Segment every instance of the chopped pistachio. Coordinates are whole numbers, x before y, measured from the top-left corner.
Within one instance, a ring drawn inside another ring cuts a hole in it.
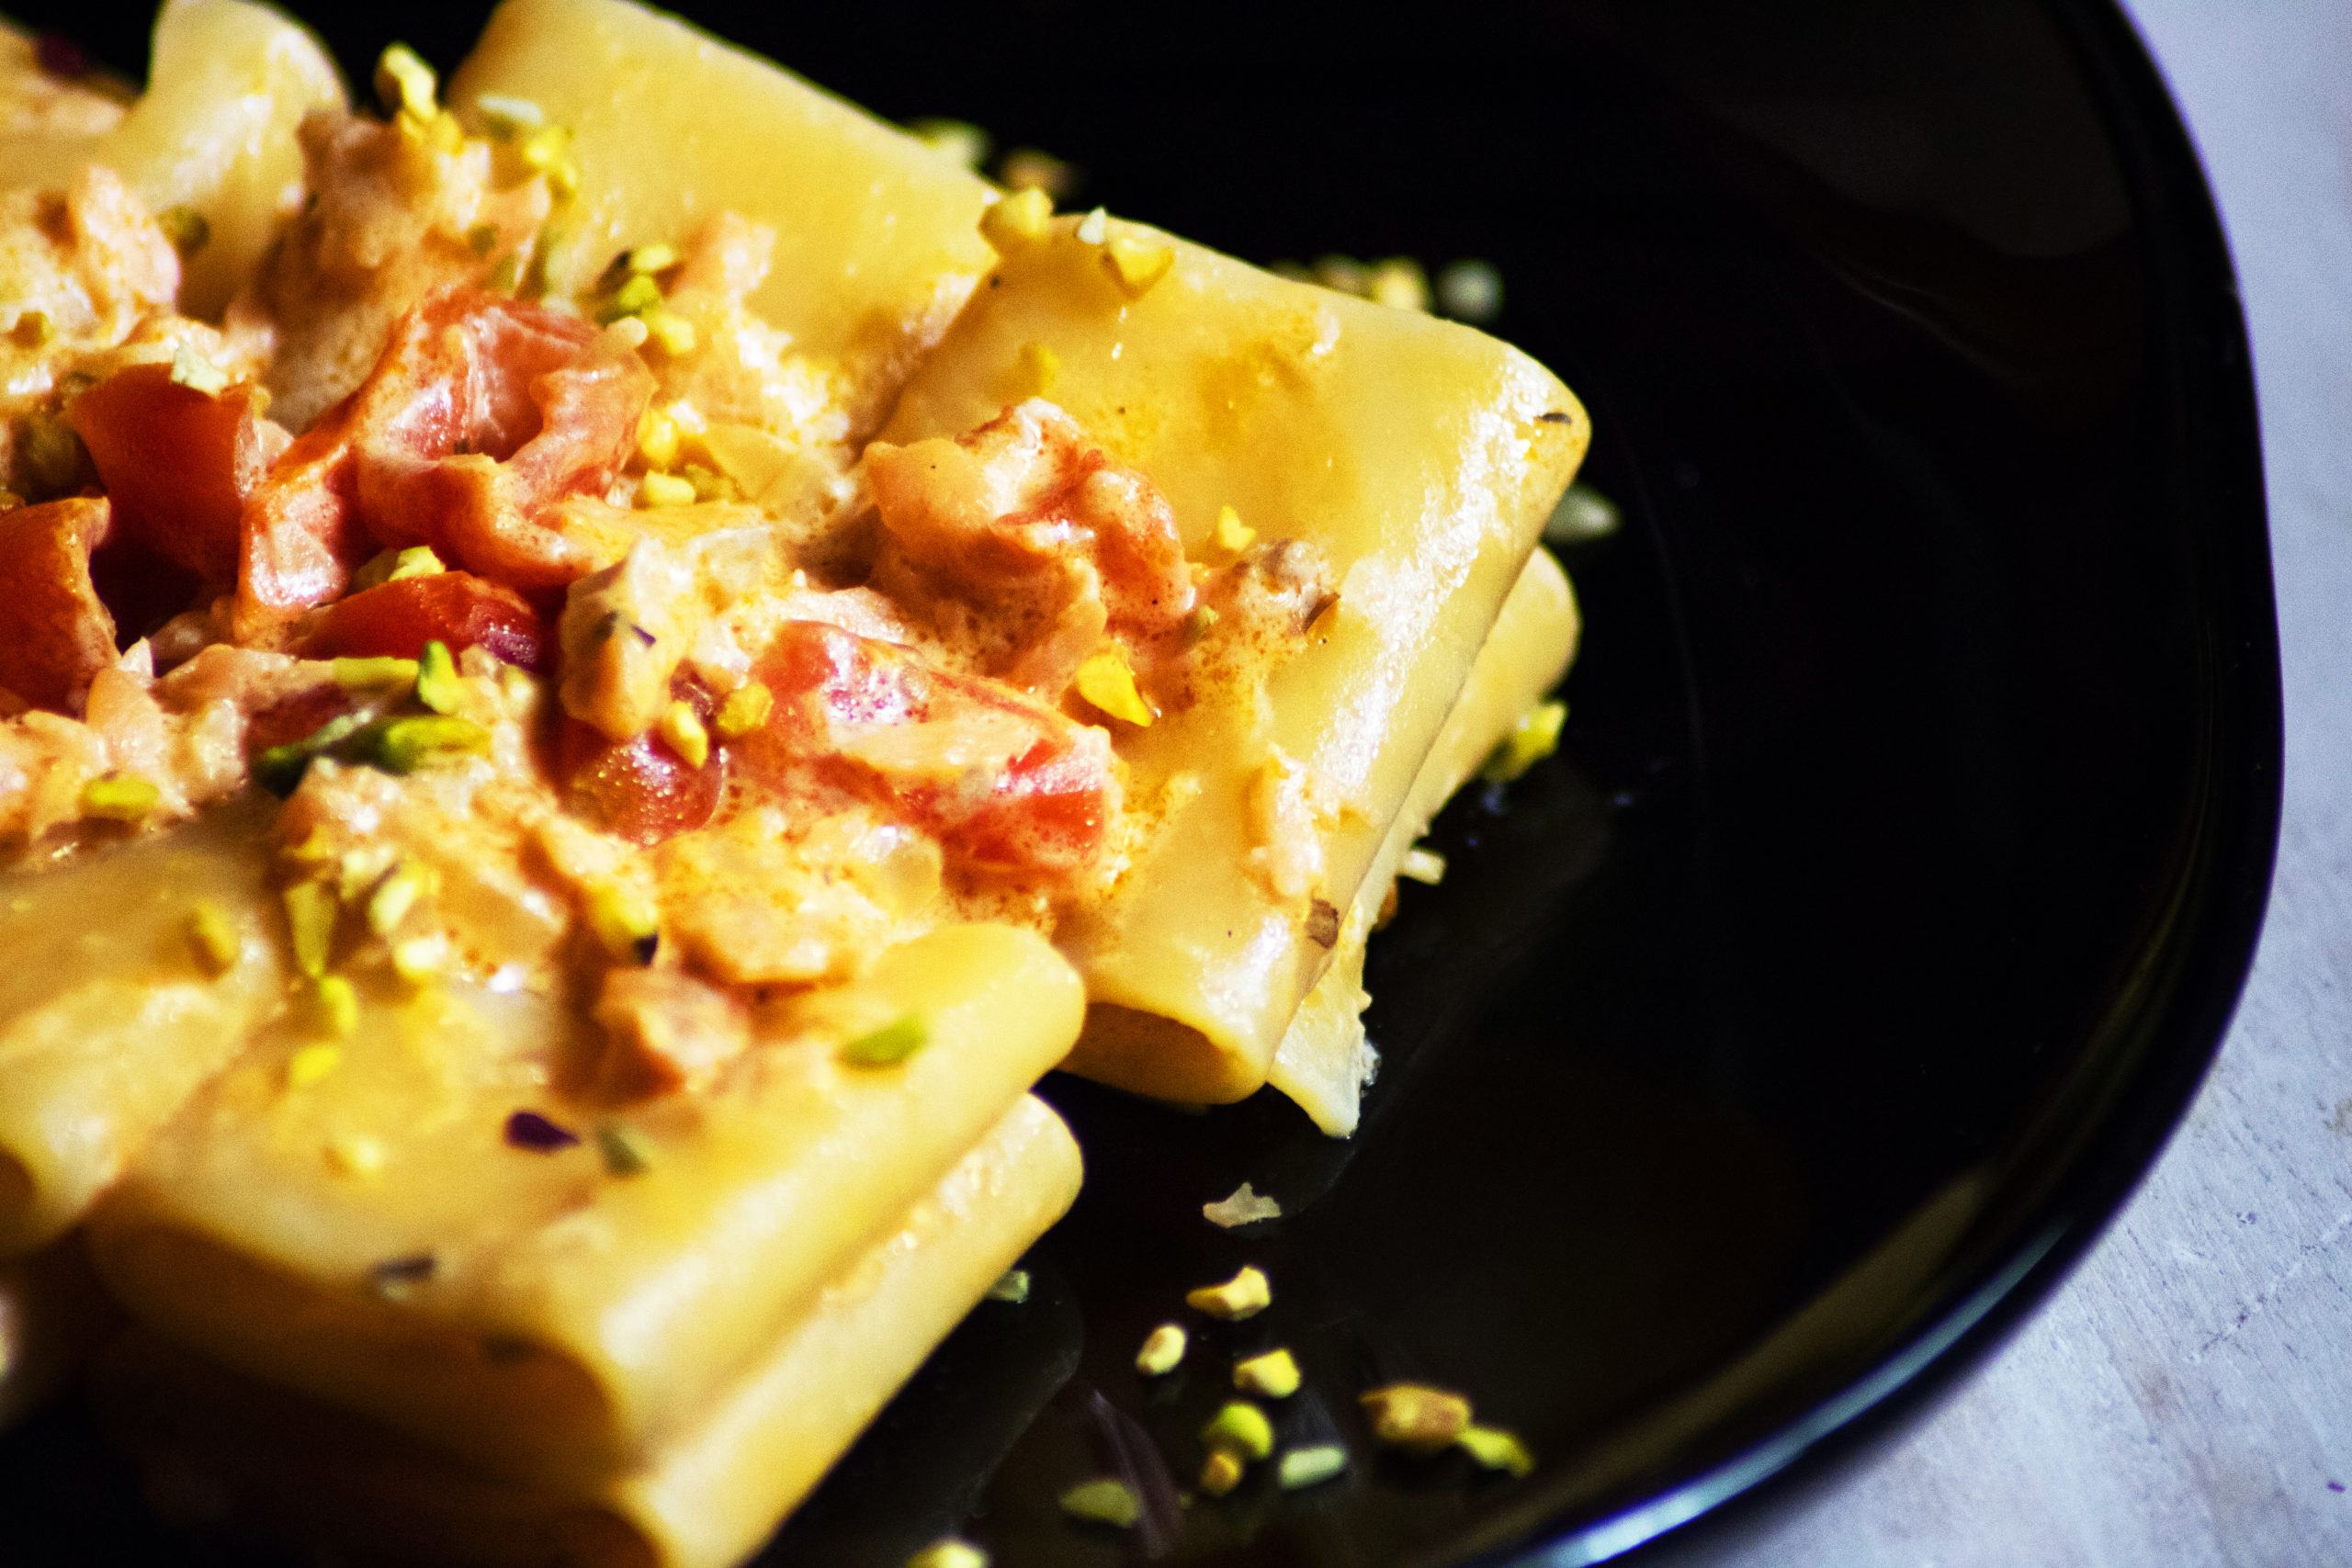
[[[1201,1491],[1208,1495],[1221,1497],[1232,1492],[1246,1473],[1245,1462],[1229,1450],[1218,1449],[1211,1451],[1204,1460],[1198,1482]]]
[[[438,714],[447,715],[454,712],[462,699],[464,689],[450,650],[446,643],[435,638],[425,643],[418,664],[415,694],[420,704]]]
[[[195,207],[184,204],[167,207],[156,215],[157,226],[183,260],[192,258],[205,247],[210,237],[210,225],[205,215]]]
[[[657,243],[635,247],[624,253],[619,259],[625,272],[639,275],[655,275],[677,265],[682,258],[676,247],[665,243]]]
[[[673,466],[680,455],[683,434],[678,420],[668,410],[649,407],[640,419],[637,452],[650,469],[660,470]]]
[[[640,315],[650,340],[666,354],[674,356],[691,353],[697,344],[696,330],[691,321],[670,310],[649,309]]]
[[[1343,1472],[1348,1466],[1348,1451],[1339,1445],[1328,1444],[1287,1450],[1281,1458],[1278,1468],[1278,1481],[1284,1490],[1303,1489],[1330,1480]]]
[[[1460,260],[1450,264],[1440,272],[1435,284],[1439,304],[1445,314],[1465,321],[1485,323],[1498,315],[1503,303],[1503,283],[1498,271],[1489,263],[1479,260]]]
[[[1473,1426],[1461,1432],[1456,1441],[1482,1468],[1505,1471],[1515,1478],[1524,1477],[1533,1470],[1534,1461],[1531,1452],[1516,1436],[1503,1429]]]
[[[1254,1266],[1243,1266],[1231,1280],[1221,1284],[1196,1289],[1186,1293],[1187,1305],[1216,1317],[1232,1321],[1243,1320],[1263,1310],[1272,1301],[1268,1277]]]
[[[1176,261],[1172,246],[1150,243],[1123,234],[1110,238],[1102,249],[1102,265],[1115,285],[1129,299],[1140,299],[1169,274]]]
[[[189,945],[198,965],[215,978],[235,967],[242,955],[242,940],[229,916],[219,905],[208,899],[199,899],[191,909],[187,927]]]
[[[231,378],[225,371],[192,348],[183,344],[175,350],[168,375],[171,382],[208,396],[217,396],[229,386]]]
[[[1436,1452],[1456,1440],[1470,1425],[1472,1410],[1469,1401],[1459,1395],[1429,1385],[1401,1382],[1368,1391],[1359,1398],[1379,1442],[1423,1452]]]
[[[526,136],[518,152],[524,164],[545,177],[551,194],[561,201],[578,194],[580,178],[579,169],[571,155],[571,136],[567,129],[557,125],[547,125]]]
[[[1108,716],[1140,728],[1148,728],[1156,716],[1138,689],[1123,648],[1114,644],[1087,658],[1080,666],[1075,678],[1076,688],[1084,700]]]
[[[503,141],[510,141],[526,132],[541,129],[546,123],[544,111],[536,102],[516,96],[485,94],[475,98],[475,108],[492,137]]]
[[[942,153],[962,167],[977,169],[987,160],[992,141],[984,130],[969,122],[936,118],[914,120],[907,126],[908,132],[933,151]]]
[[[1025,1303],[1031,1292],[1031,1276],[1026,1269],[1014,1269],[1007,1271],[991,1285],[986,1294],[989,1300],[1016,1304]]]
[[[401,658],[385,657],[334,658],[331,666],[334,679],[338,685],[347,690],[398,689],[416,683],[420,670],[419,661]]]
[[[633,273],[612,294],[595,314],[599,324],[611,324],[624,317],[634,316],[662,302],[662,295],[659,283],[650,276]]]
[[[373,728],[371,761],[388,773],[405,773],[468,755],[486,752],[490,747],[490,732],[481,726],[465,718],[435,715],[399,718]]]
[[[20,476],[27,484],[27,493],[41,498],[78,491],[89,468],[87,454],[79,437],[63,420],[35,412],[19,423],[16,434],[15,457]]]
[[[1251,1183],[1245,1181],[1227,1198],[1203,1205],[1204,1217],[1220,1228],[1227,1229],[1280,1217],[1283,1212],[1279,1201],[1272,1197],[1257,1193]]]
[[[904,1568],[989,1568],[990,1557],[986,1551],[960,1539],[950,1537],[935,1541],[907,1560]]]
[[[1278,1348],[1236,1362],[1232,1374],[1234,1386],[1238,1390],[1272,1398],[1286,1398],[1297,1392],[1301,1384],[1301,1373],[1294,1357],[1286,1348]]]
[[[856,1066],[879,1067],[900,1064],[928,1043],[928,1028],[920,1014],[909,1013],[884,1026],[851,1041],[841,1047],[841,1060]]]
[[[437,879],[432,868],[412,861],[396,867],[377,885],[368,900],[366,916],[369,930],[379,937],[389,939],[418,901],[430,895]]]
[[[563,265],[572,236],[568,227],[551,222],[543,227],[534,244],[518,286],[518,291],[523,297],[533,299],[543,299],[558,290],[557,274]]]
[[[585,914],[591,931],[611,957],[650,964],[658,940],[659,909],[634,890],[619,884],[604,883],[592,886],[585,900]]]
[[[1017,354],[1016,378],[1027,396],[1041,397],[1051,393],[1059,380],[1060,359],[1051,347],[1040,341],[1032,340],[1023,344]]]
[[[658,733],[664,743],[691,767],[700,768],[707,761],[710,749],[709,735],[700,716],[691,705],[682,700],[674,700],[664,709],[657,725]]]
[[[1070,1517],[1126,1529],[1132,1528],[1140,1515],[1140,1507],[1133,1490],[1123,1480],[1105,1478],[1084,1483],[1063,1493],[1059,1499],[1060,1508]]]
[[[637,499],[640,507],[650,509],[691,505],[696,500],[691,481],[671,474],[652,472],[645,475],[641,480]]]
[[[616,1123],[607,1123],[597,1128],[596,1138],[599,1154],[609,1175],[618,1178],[631,1178],[646,1174],[652,1167],[650,1147],[642,1136],[631,1129]]]
[[[722,501],[741,501],[741,489],[731,477],[700,464],[689,462],[680,468],[678,475],[688,482],[697,502]]]
[[[289,1055],[285,1068],[288,1088],[298,1090],[312,1087],[333,1074],[342,1064],[345,1053],[339,1045],[321,1043],[301,1046]]]
[[[1175,1369],[1182,1360],[1188,1346],[1188,1335],[1179,1324],[1161,1324],[1151,1331],[1137,1352],[1135,1361],[1137,1373],[1149,1377],[1162,1376]]]
[[[1489,782],[1507,783],[1515,780],[1556,750],[1566,715],[1566,705],[1555,700],[1537,704],[1521,716],[1484,763],[1481,775]]]
[[[1000,182],[1015,192],[1035,189],[1057,200],[1064,199],[1079,186],[1080,171],[1070,164],[1037,149],[1023,147],[1011,150],[999,164]]]
[[[334,891],[323,882],[305,881],[292,884],[283,891],[282,899],[288,919],[292,949],[300,973],[314,980],[324,976],[331,954],[339,906]]]
[[[765,725],[774,708],[774,695],[765,684],[754,682],[737,689],[723,701],[717,714],[714,727],[718,736],[727,739],[740,739],[759,729]]]
[[[982,237],[1001,254],[1010,254],[1046,237],[1053,208],[1052,197],[1044,189],[1032,188],[1017,191],[984,209],[980,221]]]
[[[1249,548],[1256,537],[1256,531],[1243,523],[1236,509],[1228,504],[1221,507],[1212,537],[1212,544],[1216,552],[1229,558],[1238,557]]]
[[[346,976],[330,974],[317,979],[315,996],[320,1021],[327,1032],[338,1038],[347,1038],[356,1032],[358,1021],[359,1005],[356,987]]]
[[[1398,875],[1430,886],[1442,884],[1447,867],[1444,857],[1435,852],[1416,846],[1407,850],[1400,859],[1397,869]]]
[[[139,822],[153,812],[161,805],[161,791],[155,784],[135,775],[110,773],[85,782],[79,794],[79,807],[84,817],[127,822]]]
[[[1217,625],[1220,618],[1215,610],[1205,605],[1197,605],[1186,616],[1181,627],[1183,644],[1187,649],[1196,645]]]
[[[1366,294],[1374,302],[1391,307],[1426,313],[1430,307],[1430,295],[1427,277],[1419,263],[1409,258],[1395,258],[1376,263],[1370,270],[1367,279]]]
[[[1090,245],[1101,245],[1106,237],[1108,218],[1106,209],[1099,207],[1087,214],[1075,231],[1078,241]]]
[[[385,111],[427,120],[436,112],[436,76],[433,70],[408,45],[396,42],[384,49],[377,65],[373,85]]]
[[[1547,544],[1574,545],[1612,535],[1622,526],[1622,512],[1612,501],[1587,483],[1577,482],[1566,489],[1544,525],[1543,537]]]
[[[11,340],[20,347],[36,348],[44,346],[55,337],[55,326],[47,312],[36,310],[26,310],[17,316],[10,330]]]
[[[1206,1449],[1228,1450],[1246,1461],[1262,1460],[1272,1452],[1274,1438],[1271,1422],[1255,1405],[1238,1400],[1226,1403],[1199,1432],[1200,1440]]]

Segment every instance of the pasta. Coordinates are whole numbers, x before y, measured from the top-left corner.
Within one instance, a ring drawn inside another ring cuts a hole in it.
[[[0,39],[0,730],[1,941],[0,1349],[39,1348],[20,1375],[0,1362],[0,1416],[54,1383],[87,1347],[40,1325],[103,1290],[137,1321],[97,1376],[111,1426],[151,1462],[201,1466],[256,1517],[408,1559],[724,1568],[752,1551],[961,1315],[1074,1199],[1079,1149],[1030,1088],[1055,1066],[1170,1101],[1233,1101],[1272,1083],[1335,1136],[1351,1132],[1374,1058],[1361,1024],[1363,943],[1432,814],[1557,680],[1577,635],[1573,595],[1536,537],[1589,435],[1575,398],[1527,355],[1462,327],[1270,275],[1143,225],[1005,192],[800,80],[627,0],[506,0],[450,86],[398,47],[378,67],[381,116],[354,112],[308,36],[247,0],[172,0],[141,98],[45,75],[25,39]]]

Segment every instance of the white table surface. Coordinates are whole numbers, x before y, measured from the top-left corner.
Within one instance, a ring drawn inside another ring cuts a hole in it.
[[[1665,1546],[1656,1568],[2314,1568],[2352,1563],[2352,0],[2126,0],[2185,114],[2224,217],[2245,301],[2256,371],[2282,649],[2287,737],[2282,840],[2267,920],[2250,979],[2217,1063],[2159,1163],[2091,1254],[2038,1314],[1932,1413],[1822,1487]]]

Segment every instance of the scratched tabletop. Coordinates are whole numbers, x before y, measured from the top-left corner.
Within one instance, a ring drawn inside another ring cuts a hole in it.
[[[2241,1005],[2214,1066],[2166,1151],[2093,1252],[2033,1317],[1942,1403],[1889,1441],[1813,1483],[1662,1543],[1643,1568],[2061,1568],[2352,1565],[2352,4],[2345,0],[2126,0],[2193,134],[2227,228],[2248,321],[2258,389],[2282,654],[2287,751],[2280,852],[2264,931]]]

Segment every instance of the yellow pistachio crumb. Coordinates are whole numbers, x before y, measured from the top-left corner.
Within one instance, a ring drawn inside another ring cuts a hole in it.
[[[1237,558],[1249,548],[1257,537],[1256,531],[1243,523],[1237,510],[1229,505],[1221,506],[1211,541],[1216,551],[1227,558]]]
[[[1301,1384],[1301,1373],[1294,1357],[1286,1348],[1278,1348],[1236,1362],[1232,1373],[1233,1383],[1238,1390],[1272,1398],[1287,1398],[1297,1391]]]
[[[1505,1471],[1516,1479],[1532,1472],[1535,1463],[1532,1453],[1515,1435],[1502,1429],[1473,1426],[1464,1429],[1455,1441],[1484,1469]]]
[[[424,121],[435,114],[437,78],[431,67],[408,46],[395,41],[381,52],[376,69],[374,84],[379,101],[388,113],[402,114]]]
[[[425,642],[417,671],[415,694],[419,702],[437,714],[447,715],[455,712],[462,698],[464,690],[450,650],[444,642],[436,639]]]
[[[153,783],[135,775],[110,773],[85,782],[79,794],[79,807],[83,817],[126,822],[142,821],[161,805],[161,791]]]
[[[1052,393],[1059,378],[1060,366],[1058,355],[1044,342],[1032,340],[1023,344],[1018,352],[1015,378],[1025,396],[1042,397]]]
[[[988,1300],[1013,1304],[1025,1304],[1031,1292],[1032,1278],[1026,1269],[1014,1269],[1008,1270],[993,1283],[986,1293]]]
[[[1339,1445],[1328,1444],[1287,1450],[1282,1457],[1278,1468],[1279,1483],[1285,1490],[1297,1490],[1321,1483],[1337,1476],[1346,1469],[1348,1461],[1347,1450]]]
[[[651,954],[649,944],[658,937],[659,913],[654,905],[634,890],[619,884],[604,883],[594,886],[586,895],[584,913],[591,931],[610,957],[650,963]]]
[[[1160,1325],[1151,1331],[1137,1352],[1135,1362],[1138,1374],[1150,1377],[1161,1376],[1174,1370],[1182,1360],[1188,1346],[1188,1335],[1181,1325],[1170,1323]]]
[[[370,931],[377,936],[389,939],[420,900],[431,895],[437,878],[431,868],[412,861],[395,867],[377,885],[369,898],[365,916]]]
[[[322,881],[305,881],[289,885],[281,896],[289,923],[292,949],[300,973],[315,980],[325,975],[340,907],[334,891]]]
[[[1231,1401],[1223,1405],[1199,1433],[1200,1441],[1209,1450],[1229,1451],[1246,1461],[1261,1461],[1272,1453],[1275,1438],[1270,1420],[1256,1406],[1242,1401]]]
[[[649,407],[640,420],[637,453],[650,469],[660,470],[672,467],[680,456],[682,433],[678,421],[666,410]]]
[[[1272,1301],[1268,1277],[1255,1266],[1244,1266],[1231,1280],[1221,1284],[1196,1289],[1186,1293],[1187,1305],[1210,1315],[1230,1321],[1243,1320],[1263,1310]]]
[[[960,1539],[950,1537],[933,1542],[907,1560],[903,1568],[989,1568],[990,1557],[986,1551]]]
[[[689,481],[668,473],[653,472],[643,476],[638,494],[638,502],[643,508],[661,508],[692,505],[695,499],[693,486]]]
[[[484,94],[475,98],[475,108],[492,137],[502,141],[512,141],[525,133],[541,129],[546,123],[544,111],[535,101],[509,96]]]
[[[657,243],[635,247],[625,253],[621,260],[623,268],[629,273],[648,276],[657,274],[677,265],[682,258],[674,245],[664,243]]]
[[[1112,236],[1103,246],[1102,259],[1105,269],[1116,286],[1129,299],[1140,299],[1169,274],[1176,261],[1172,246],[1147,243],[1125,235]]]
[[[1008,254],[1045,238],[1052,213],[1053,198],[1043,188],[1022,189],[991,205],[982,214],[979,226],[982,235],[1000,254]]]
[[[715,717],[715,729],[721,739],[735,739],[754,732],[765,725],[774,708],[773,694],[765,684],[754,682],[737,689],[723,701]]]
[[[375,1138],[358,1134],[345,1134],[331,1140],[325,1147],[325,1156],[330,1166],[343,1175],[363,1179],[370,1179],[380,1173],[386,1163],[387,1156],[384,1145]]]
[[[1098,246],[1103,243],[1107,232],[1108,214],[1105,209],[1098,207],[1087,214],[1081,220],[1075,231],[1076,238],[1082,243]]]
[[[242,940],[229,916],[219,905],[209,899],[200,899],[192,907],[187,924],[187,936],[192,953],[200,967],[214,978],[226,974],[237,964],[242,954]]]
[[[899,1065],[928,1043],[928,1028],[920,1014],[909,1013],[884,1026],[846,1043],[841,1049],[841,1059],[852,1066],[868,1067],[879,1067]]]
[[[908,133],[933,152],[941,153],[963,168],[977,169],[988,159],[992,141],[982,128],[959,120],[934,118],[914,120],[907,126]]]
[[[571,135],[562,126],[548,125],[531,133],[523,142],[518,152],[525,165],[546,177],[550,193],[561,199],[576,195],[579,188],[579,170],[571,156]]]
[[[315,998],[321,1023],[328,1032],[338,1038],[347,1038],[356,1031],[360,1006],[356,987],[346,976],[331,974],[317,979]]]
[[[1482,769],[1482,776],[1490,782],[1507,783],[1517,779],[1556,750],[1566,715],[1566,704],[1556,701],[1540,702],[1523,715],[1489,756]]]
[[[1435,852],[1416,846],[1406,851],[1398,864],[1397,875],[1430,886],[1441,885],[1446,870],[1445,858]]]
[[[182,345],[175,350],[168,376],[171,382],[208,396],[216,397],[230,385],[231,378],[226,371],[189,346]]]
[[[595,314],[600,324],[611,324],[625,317],[637,316],[661,303],[662,296],[660,285],[652,276],[642,274],[630,274],[611,295]]]
[[[1073,1517],[1110,1525],[1122,1529],[1133,1528],[1141,1512],[1134,1491],[1123,1481],[1107,1478],[1084,1483],[1063,1493],[1058,1500],[1062,1511]]]
[[[1360,1402],[1379,1442],[1423,1452],[1436,1452],[1456,1440],[1469,1426],[1473,1408],[1464,1397],[1429,1385],[1400,1382],[1360,1394]]]
[[[650,341],[669,355],[677,356],[691,353],[697,344],[695,326],[690,320],[667,310],[649,309],[640,313]]]
[[[600,1156],[609,1175],[624,1179],[642,1176],[653,1168],[650,1146],[641,1134],[628,1127],[616,1123],[608,1123],[597,1129],[596,1141]]]
[[[662,713],[657,727],[659,735],[671,750],[692,767],[701,768],[708,760],[710,741],[708,733],[695,707],[683,701],[673,701]]]
[[[1156,716],[1140,694],[1123,648],[1114,644],[1089,657],[1080,664],[1074,681],[1082,699],[1110,716],[1141,728],[1148,728]]]
[[[444,573],[447,569],[429,546],[418,546],[401,549],[396,555],[384,581],[390,581]]]
[[[288,1057],[286,1067],[287,1083],[289,1088],[298,1090],[314,1086],[336,1071],[344,1060],[343,1047],[327,1043],[313,1043],[299,1048]]]
[[[1374,303],[1426,313],[1430,308],[1430,294],[1426,276],[1419,263],[1409,258],[1394,258],[1375,264],[1370,270],[1366,281],[1366,294]]]
[[[1245,1463],[1239,1457],[1227,1450],[1218,1449],[1211,1451],[1204,1461],[1198,1483],[1201,1491],[1210,1496],[1220,1497],[1231,1493],[1245,1475]]]
[[[418,660],[391,657],[349,657],[333,659],[331,666],[334,681],[345,690],[390,690],[413,685],[418,677],[420,666]]]
[[[690,462],[681,466],[677,473],[691,486],[696,502],[734,502],[742,500],[741,489],[731,477],[701,464]]]

